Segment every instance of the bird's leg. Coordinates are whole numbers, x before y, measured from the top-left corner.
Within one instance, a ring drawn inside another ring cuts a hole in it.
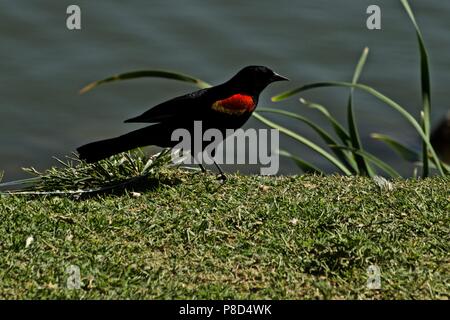
[[[223,182],[227,179],[224,173],[221,168],[216,162],[214,158],[216,153],[216,149],[213,149],[211,152],[211,157],[212,155],[214,165],[215,165],[218,170],[220,174],[218,178],[218,180],[222,181]]]
[[[202,173],[206,173],[206,170],[204,166],[200,163],[198,165],[200,168],[202,172]]]
[[[218,180],[224,181],[228,179],[227,178],[222,170],[218,164],[214,161],[214,164],[219,171],[220,175],[219,174]]]

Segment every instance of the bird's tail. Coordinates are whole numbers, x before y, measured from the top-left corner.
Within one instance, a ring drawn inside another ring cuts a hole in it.
[[[87,161],[88,163],[92,163],[109,157],[109,156],[140,147],[150,145],[156,145],[165,147],[166,141],[170,141],[170,137],[166,137],[166,130],[158,125],[154,125],[133,131],[124,135],[114,138],[93,142],[82,146],[77,149],[80,159]]]

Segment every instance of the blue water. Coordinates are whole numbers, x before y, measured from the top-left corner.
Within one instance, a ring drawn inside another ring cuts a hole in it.
[[[399,2],[394,0],[376,1],[382,10],[382,31],[369,31],[365,26],[366,8],[375,2],[363,0],[267,1],[167,1],[52,1],[0,0],[0,34],[2,41],[0,53],[0,170],[5,170],[5,180],[23,177],[20,167],[34,166],[41,170],[55,164],[52,156],[63,157],[83,143],[124,133],[138,127],[122,122],[171,97],[194,90],[191,86],[167,80],[147,79],[101,87],[81,97],[77,91],[88,82],[119,72],[151,68],[175,70],[194,75],[212,83],[224,82],[244,65],[263,64],[290,78],[290,83],[274,84],[261,96],[260,105],[269,106],[271,95],[306,83],[329,80],[349,80],[363,47],[370,46],[370,56],[361,80],[393,98],[417,116],[420,110],[419,58],[414,31]],[[447,97],[450,80],[450,41],[449,32],[450,1],[427,0],[411,2],[423,31],[431,55],[433,88],[433,124],[448,111]],[[356,113],[365,146],[407,174],[411,170],[385,147],[369,138],[372,131],[390,134],[414,148],[420,148],[419,139],[409,125],[395,112],[365,94],[356,94]],[[323,89],[304,94],[305,98],[324,104],[340,119],[345,120],[345,108],[348,91],[340,89]],[[282,138],[282,147],[333,172],[334,168],[311,151],[287,138]],[[65,24],[66,9],[69,4],[78,4],[82,11],[82,31],[68,31]],[[326,122],[319,114],[302,106],[293,98],[276,106],[302,113],[328,128]],[[316,141],[321,141],[302,124],[279,117],[268,116]],[[283,159],[281,173],[297,173],[295,165]],[[251,119],[246,127],[262,127],[255,119]],[[240,169],[250,173],[254,169]]]

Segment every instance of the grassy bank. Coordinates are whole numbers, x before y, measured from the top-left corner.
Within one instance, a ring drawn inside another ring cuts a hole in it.
[[[323,177],[312,176],[271,178],[267,177],[230,176],[227,182],[221,186],[211,175],[166,171],[164,181],[139,194],[105,195],[82,199],[59,197],[0,196],[0,298],[238,298],[308,299],[313,298],[407,298],[442,299],[450,296],[449,226],[450,222],[450,178],[394,181],[392,190],[381,189],[369,178]],[[373,290],[366,287],[367,269],[372,264],[381,269],[381,289]],[[79,266],[82,282],[81,289],[66,289],[69,265]]]

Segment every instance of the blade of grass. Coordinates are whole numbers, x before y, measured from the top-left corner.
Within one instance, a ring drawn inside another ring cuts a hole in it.
[[[33,177],[35,178],[30,178],[19,180],[12,181],[6,182],[0,184],[0,189],[13,186],[24,187],[28,185],[31,185],[41,180],[41,178],[37,177]]]
[[[422,89],[423,119],[423,123],[422,128],[428,140],[430,136],[430,125],[431,103],[431,85],[429,64],[429,60],[428,55],[422,34],[422,33],[416,21],[415,17],[411,8],[407,0],[400,0],[410,19],[414,26],[419,46],[420,56],[421,84]],[[429,163],[427,145],[424,141],[423,144],[422,158],[423,162],[423,176],[425,177],[429,175]]]
[[[315,151],[328,160],[345,174],[347,175],[351,175],[351,171],[347,169],[345,165],[325,150],[319,146],[309,140],[298,134],[290,130],[275,123],[260,115],[256,112],[254,112],[253,115],[255,118],[272,128],[276,129],[299,142],[305,145]]]
[[[312,164],[296,156],[295,156],[288,152],[284,150],[279,150],[278,153],[283,156],[289,158],[294,161],[299,168],[305,173],[318,174],[324,175],[324,172]]]
[[[431,154],[434,159],[439,159],[436,153],[429,140],[425,134],[422,128],[419,124],[410,113],[409,113],[401,106],[391,99],[369,86],[362,84],[354,84],[346,82],[322,82],[305,85],[300,87],[280,94],[272,98],[273,101],[280,101],[292,96],[298,93],[309,90],[317,88],[330,87],[352,87],[357,88],[366,92],[370,94],[378,99],[401,114],[416,130],[422,139],[426,143]],[[441,175],[445,175],[439,160],[437,163],[437,169]]]
[[[170,71],[158,70],[139,70],[141,71],[136,71],[119,74],[97,81],[91,83],[87,85],[80,90],[80,94],[83,94],[91,90],[100,85],[113,82],[133,79],[147,77],[163,78],[168,79],[181,81],[191,83],[201,88],[207,88],[211,86],[211,85],[199,79],[180,73]]]
[[[306,124],[314,130],[329,146],[338,144],[338,142],[331,137],[327,132],[313,122],[306,118],[300,115],[290,112],[284,110],[269,108],[258,108],[258,112],[280,114],[288,117],[302,122]],[[345,164],[347,168],[352,171],[353,174],[356,174],[356,168],[350,164],[351,158],[340,149],[332,149],[333,153],[337,156],[339,160]]]
[[[377,133],[372,133],[371,136],[372,138],[385,143],[387,145],[393,150],[403,159],[407,161],[412,163],[420,161],[420,157],[418,153],[409,148],[395,140],[389,136]]]

